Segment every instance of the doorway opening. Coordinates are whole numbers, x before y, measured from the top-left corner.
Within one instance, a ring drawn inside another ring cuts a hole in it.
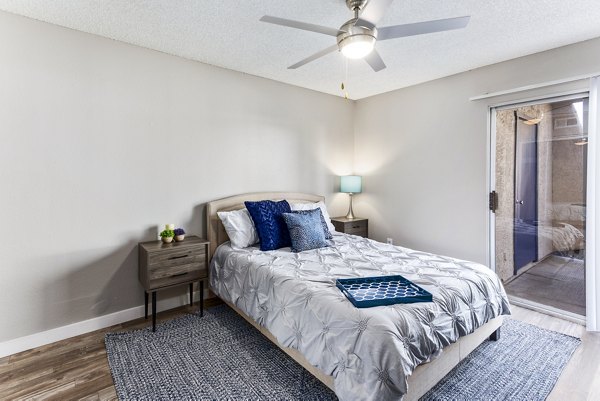
[[[511,299],[544,307],[583,319],[586,313],[585,270],[586,186],[588,117],[588,95],[575,96],[532,104],[510,106],[494,109],[492,115],[495,133],[494,166],[494,190],[490,196],[490,205],[493,211],[496,273],[500,276]]]

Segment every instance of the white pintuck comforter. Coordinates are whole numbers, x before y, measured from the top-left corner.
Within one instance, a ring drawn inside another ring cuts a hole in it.
[[[218,296],[235,305],[272,333],[282,345],[298,349],[311,363],[334,378],[336,393],[341,400],[399,400],[407,391],[406,379],[418,365],[437,356],[443,347],[470,333],[494,317],[510,313],[508,299],[499,278],[488,268],[479,264],[381,243],[352,235],[334,234],[333,246],[299,253],[291,253],[289,248],[262,253],[258,248],[233,249],[228,242],[218,247],[211,264],[210,286]],[[400,274],[432,293],[434,303],[399,304],[388,306],[357,309],[350,303],[335,285],[335,278],[390,275]]]

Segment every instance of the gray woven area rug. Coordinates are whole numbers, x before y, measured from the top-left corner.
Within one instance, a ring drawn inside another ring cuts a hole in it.
[[[424,396],[421,400],[524,400],[545,400],[551,391],[571,356],[581,342],[578,338],[547,330],[509,318],[505,318],[499,341],[486,341],[476,349]]]
[[[335,400],[336,396],[226,305],[209,308],[201,319],[198,315],[186,315],[158,325],[155,334],[149,329],[107,334],[105,339],[109,363],[118,396],[123,400]],[[421,400],[545,400],[580,340],[507,318],[503,327],[500,342],[484,342]]]

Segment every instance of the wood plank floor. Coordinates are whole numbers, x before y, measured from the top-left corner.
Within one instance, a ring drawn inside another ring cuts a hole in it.
[[[0,359],[0,400],[116,400],[116,393],[108,365],[104,343],[104,333],[140,328],[148,326],[148,320],[138,319],[133,321],[89,333]],[[600,400],[600,333],[587,333],[583,326],[526,309],[514,306],[513,311],[513,318],[548,329],[582,338],[582,344],[576,351],[550,395],[549,400],[589,401]],[[182,307],[158,314],[158,321],[163,321],[195,310],[188,307]],[[209,307],[221,303],[218,300],[208,300],[205,305]]]
[[[104,334],[111,332],[137,329],[146,327],[151,323],[151,319],[140,318],[135,320],[29,350],[0,359],[0,400],[117,400],[116,393],[108,364],[104,342]],[[157,322],[168,320],[183,314],[197,311],[198,302],[192,307],[186,306],[159,313],[157,317]],[[205,300],[205,308],[223,303],[216,298]]]

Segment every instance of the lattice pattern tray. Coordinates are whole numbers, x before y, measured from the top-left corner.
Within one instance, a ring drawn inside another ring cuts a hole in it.
[[[432,295],[427,291],[418,286],[402,276],[398,275],[392,276],[368,277],[361,278],[336,279],[336,285],[353,304],[355,307],[362,308],[403,303],[432,302]]]

